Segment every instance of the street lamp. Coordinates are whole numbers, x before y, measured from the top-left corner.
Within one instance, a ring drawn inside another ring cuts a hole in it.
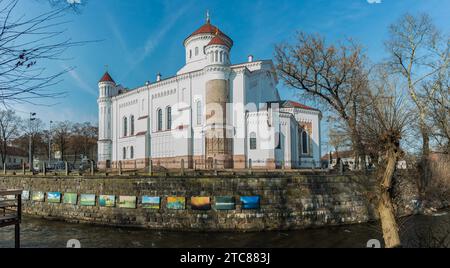
[[[54,121],[50,121],[49,124],[48,142],[49,146],[48,148],[49,152],[49,164],[51,161],[51,126],[53,122]]]
[[[30,131],[29,134],[29,165],[30,171],[33,171],[33,164],[32,147],[32,127],[31,123],[36,120],[35,115],[36,117],[36,113],[32,112],[30,113],[29,126]]]

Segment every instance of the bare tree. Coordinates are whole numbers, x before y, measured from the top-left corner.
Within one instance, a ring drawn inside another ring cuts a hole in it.
[[[22,119],[16,115],[14,111],[10,110],[0,110],[0,151],[2,163],[5,163],[7,155],[7,148],[9,144],[13,139],[17,138],[22,130]]]
[[[360,131],[357,126],[358,116],[358,108],[360,92],[367,87],[367,76],[363,66],[364,56],[359,46],[351,42],[337,46],[333,45],[327,45],[323,37],[314,35],[310,35],[303,33],[299,33],[294,44],[281,44],[276,46],[275,51],[278,72],[281,78],[287,86],[299,90],[301,94],[318,100],[337,114],[344,123],[351,139],[355,155],[356,163],[360,158],[365,159],[364,146],[362,143]]]
[[[67,151],[69,148],[69,142],[71,134],[72,127],[72,123],[68,121],[63,121],[65,122],[57,122],[55,127],[53,129],[53,139],[60,152],[61,156],[61,160],[65,161]]]
[[[371,82],[371,91],[368,90],[362,99],[364,102],[364,109],[361,113],[359,124],[363,132],[363,142],[367,145],[367,149],[370,154],[379,156],[377,166],[379,182],[379,195],[378,210],[380,217],[386,247],[397,247],[401,246],[392,198],[392,189],[395,176],[397,161],[404,154],[400,144],[407,123],[410,117],[406,106],[398,91],[398,82],[385,73],[381,73],[376,80]]]
[[[41,0],[49,3],[51,7],[59,9],[62,8],[67,8],[67,9],[76,13],[80,13],[83,7],[87,5],[88,0]]]
[[[434,137],[438,147],[443,153],[450,154],[450,83],[448,70],[444,70],[444,71],[435,76],[433,80],[423,84],[423,89],[425,93],[426,101],[429,113],[429,119],[431,127],[431,136]]]
[[[19,0],[0,0],[0,102],[6,105],[13,103],[31,103],[36,104],[38,99],[45,98],[52,98],[64,96],[64,92],[52,90],[52,87],[60,82],[64,74],[69,70],[63,70],[53,73],[47,72],[45,64],[49,61],[62,59],[63,53],[70,47],[81,45],[86,42],[72,42],[70,38],[64,39],[62,35],[65,32],[59,28],[68,22],[62,19],[68,7],[57,8],[33,17],[28,17],[22,14],[22,11],[18,9]]]
[[[428,99],[424,93],[421,85],[438,73],[449,67],[449,41],[448,37],[444,37],[438,32],[431,19],[428,15],[424,14],[417,16],[413,16],[409,14],[405,14],[394,24],[390,25],[390,38],[386,43],[386,47],[390,55],[388,65],[393,72],[401,74],[406,82],[409,95],[416,108],[417,108],[419,129],[422,137],[422,159],[419,167],[421,171],[420,192],[424,193],[429,177],[429,164],[430,142],[430,128],[427,124],[428,107],[427,104]]]

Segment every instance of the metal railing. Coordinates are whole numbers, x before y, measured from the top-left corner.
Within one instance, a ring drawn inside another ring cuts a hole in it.
[[[15,225],[15,247],[20,249],[20,226],[22,215],[22,190],[0,190],[0,228],[8,226]]]
[[[44,176],[128,176],[132,175],[153,176],[188,176],[192,177],[199,176],[246,176],[250,175],[259,176],[307,174],[315,174],[319,175],[330,174],[335,174],[340,175],[357,173],[362,171],[345,169],[342,164],[333,168],[329,168],[312,159],[308,159],[309,162],[297,161],[251,160],[231,160],[182,158],[180,159],[123,160],[111,163],[110,167],[97,167],[93,160],[82,169],[71,166],[69,162],[63,162],[63,169],[48,169],[46,162],[41,163],[40,167],[30,172],[25,163],[20,170],[16,169],[7,169],[5,165],[3,168],[3,175],[8,175],[19,176],[23,175]]]

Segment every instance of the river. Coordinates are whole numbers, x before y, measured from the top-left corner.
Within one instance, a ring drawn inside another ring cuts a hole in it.
[[[372,223],[291,231],[271,232],[236,233],[206,233],[157,231],[135,228],[121,228],[98,226],[82,224],[76,224],[25,217],[21,226],[21,239],[22,247],[29,248],[57,248],[66,247],[67,241],[71,239],[76,239],[80,241],[81,247],[94,248],[100,247],[105,248],[117,247],[124,248],[136,248],[140,247],[153,248],[241,248],[288,247],[300,248],[309,247],[313,248],[336,247],[366,247],[368,239],[377,239],[382,241],[381,230],[378,223]],[[401,235],[402,242],[405,247],[450,247],[450,211],[445,211],[434,216],[412,216],[400,219]],[[14,247],[14,227],[0,228],[0,248]]]

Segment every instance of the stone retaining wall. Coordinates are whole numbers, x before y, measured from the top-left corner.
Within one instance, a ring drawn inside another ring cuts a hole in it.
[[[364,176],[315,176],[287,175],[279,178],[187,178],[165,177],[158,178],[132,177],[28,177],[19,176],[0,177],[0,188],[20,188],[31,191],[91,194],[97,194],[97,205],[93,207],[86,207],[75,205],[40,202],[24,201],[23,214],[58,220],[119,226],[134,226],[155,229],[201,231],[248,231],[297,229],[316,226],[347,224],[365,222],[375,218],[374,209],[369,200],[373,197],[374,181]],[[207,211],[192,210],[190,204],[190,196],[210,196],[212,201],[217,196],[229,196],[236,196],[236,210],[218,211],[213,208]],[[116,200],[120,195],[137,196],[138,202],[136,209],[98,207],[98,195],[116,195]],[[239,196],[253,196],[258,194],[261,199],[260,210],[243,210],[239,201]],[[186,196],[186,210],[170,210],[166,208],[166,196]],[[140,199],[142,195],[161,196],[161,209],[155,210],[142,208]]]

